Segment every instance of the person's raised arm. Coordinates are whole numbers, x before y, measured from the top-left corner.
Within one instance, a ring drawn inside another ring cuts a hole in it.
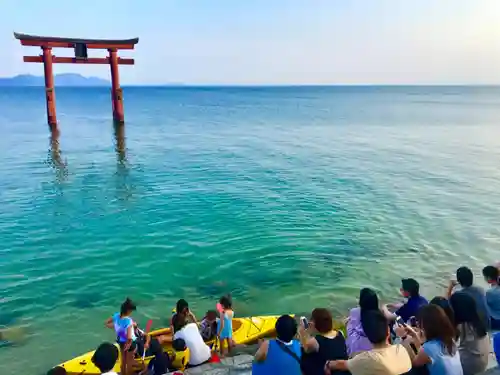
[[[268,340],[264,340],[260,345],[254,357],[255,361],[258,362],[262,362],[266,360],[269,345],[269,341]]]
[[[198,322],[194,314],[190,309],[188,315],[189,313],[189,315],[192,319],[194,323],[198,324]]]
[[[396,334],[400,339],[402,344],[407,348],[410,347],[414,354],[418,354],[419,349],[421,346],[421,339],[418,332],[408,325],[402,326],[396,323],[394,330]]]
[[[445,298],[449,299],[453,293],[454,289],[458,284],[456,281],[452,280],[450,280],[448,286],[447,291],[445,297]]]
[[[382,305],[382,307],[381,309],[384,315],[388,320],[392,321],[396,320],[397,316],[396,314],[391,312],[389,309],[388,305]],[[402,308],[401,306],[400,309]]]
[[[319,349],[319,345],[317,341],[314,337],[311,337],[305,328],[301,323],[298,330],[300,342],[302,347],[306,353],[317,352]]]
[[[399,302],[395,302],[397,303],[390,303],[385,305],[389,308],[387,309],[392,309],[396,310],[402,307],[403,305],[403,303]]]
[[[113,318],[114,317],[112,317],[108,318],[105,322],[105,326],[110,329],[114,329]]]

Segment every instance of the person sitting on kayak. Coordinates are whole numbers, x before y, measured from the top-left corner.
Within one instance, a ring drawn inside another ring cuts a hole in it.
[[[181,299],[176,302],[176,307],[170,320],[170,333],[155,337],[162,345],[166,343],[172,343],[174,334],[177,332],[189,322],[196,323],[197,325],[197,321],[195,315],[190,311],[188,303],[185,299]]]
[[[135,330],[135,324],[130,315],[136,310],[136,306],[128,297],[122,304],[119,313],[116,313],[106,321],[106,326],[109,328],[114,329],[117,336],[117,342],[119,343],[121,350],[121,374],[126,375],[132,372],[132,366],[134,362],[134,356],[137,349]]]
[[[176,310],[171,319],[171,332],[174,334],[184,326],[187,322],[197,323],[196,317],[189,308],[189,305],[187,301],[183,299],[179,299],[176,305]]]
[[[252,375],[302,375],[301,366],[301,349],[300,342],[294,338],[297,333],[297,323],[290,315],[282,315],[276,322],[275,327],[277,338],[264,341],[262,341],[255,355],[252,370]]]
[[[217,331],[217,312],[213,310],[209,310],[211,311],[208,311],[204,319],[201,321],[200,326],[200,332],[204,340],[205,341],[209,341],[215,338]]]
[[[112,371],[118,359],[118,350],[115,345],[106,342],[100,345],[97,349],[93,355],[91,360],[94,365],[100,370],[101,375],[117,375],[116,372]]]

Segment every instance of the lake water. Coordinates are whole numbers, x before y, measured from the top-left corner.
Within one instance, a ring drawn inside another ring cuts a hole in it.
[[[60,125],[60,155],[50,150],[43,88],[0,88],[0,294],[0,325],[25,325],[30,335],[24,346],[0,346],[0,374],[41,374],[51,366],[96,347],[103,340],[114,340],[114,335],[102,325],[127,295],[138,302],[137,320],[142,324],[151,317],[156,328],[165,325],[176,299],[186,297],[199,317],[224,293],[232,291],[237,315],[282,313],[309,310],[320,305],[333,308],[341,315],[355,304],[360,286],[373,286],[387,299],[396,297],[401,277],[417,277],[427,297],[442,292],[441,287],[459,265],[470,265],[478,275],[483,266],[498,259],[500,239],[500,87],[360,87],[212,88],[130,88],[125,88],[125,152],[116,152],[117,139],[112,125],[109,88],[56,88],[58,118]]]

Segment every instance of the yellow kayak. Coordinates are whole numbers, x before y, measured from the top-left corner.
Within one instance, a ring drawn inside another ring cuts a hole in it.
[[[275,325],[279,316],[254,316],[256,317],[236,318],[232,319],[233,329],[233,339],[236,345],[244,345],[256,343],[257,340],[267,337],[272,337],[275,333]],[[93,364],[91,359],[95,351],[93,351],[74,358],[59,365],[66,369],[68,375],[99,375],[100,371]],[[189,358],[189,351],[184,352],[177,352],[174,363],[179,368],[184,368]],[[168,334],[170,333],[170,327],[150,332],[152,337]],[[136,359],[137,369],[143,369],[142,358]],[[119,373],[120,369],[120,358],[112,371]],[[147,366],[150,361],[153,357],[146,357],[143,363]],[[171,353],[173,352],[172,346],[165,346],[165,350]],[[207,342],[208,345],[213,344],[213,342]]]

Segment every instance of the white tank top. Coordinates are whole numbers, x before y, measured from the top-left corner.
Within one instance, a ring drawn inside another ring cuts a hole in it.
[[[207,361],[211,358],[211,352],[210,348],[206,345],[199,331],[198,327],[196,323],[190,323],[185,326],[179,331],[174,334],[174,339],[183,339],[185,342],[187,347],[189,348],[190,354],[189,364],[195,366]]]

